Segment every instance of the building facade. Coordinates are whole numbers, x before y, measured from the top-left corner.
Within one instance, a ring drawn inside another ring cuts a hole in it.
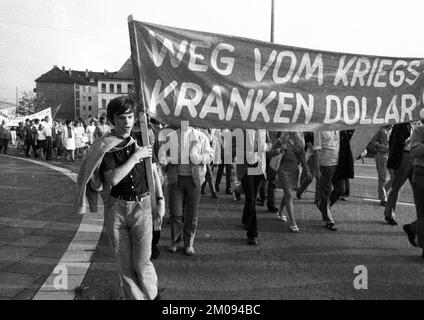
[[[98,91],[98,116],[106,115],[107,104],[113,99],[120,96],[129,94],[133,91],[134,85],[133,81],[129,80],[121,80],[117,79],[109,80],[104,79],[99,81],[97,89]]]
[[[67,120],[75,120],[81,118],[85,120],[91,117],[98,117],[103,114],[102,103],[104,99],[108,102],[120,92],[125,95],[128,91],[128,85],[125,83],[133,83],[132,79],[125,80],[120,78],[114,78],[119,72],[108,73],[107,71],[103,72],[80,71],[55,67],[35,80],[37,99],[43,102],[37,106],[36,111],[39,111],[48,107],[52,107],[52,114],[54,119]],[[99,92],[104,88],[109,88],[104,92]]]
[[[93,117],[97,117],[98,113],[98,97],[97,84],[95,83],[92,85],[81,85],[77,86],[76,90],[76,97],[78,97],[79,111],[80,117],[85,120],[85,119]]]
[[[134,85],[132,64],[130,59],[128,59],[118,72],[112,74],[112,76],[101,79],[98,82],[97,90],[98,94],[98,116],[106,115],[106,111],[107,105],[111,100],[117,97],[130,94],[134,92]],[[105,71],[104,75],[108,75],[107,71]]]
[[[37,100],[43,101],[36,106],[36,112],[40,111],[48,107],[52,107],[52,115],[55,115],[54,118],[61,119],[75,119],[75,85],[72,83],[59,83],[41,82],[37,82],[36,87]]]

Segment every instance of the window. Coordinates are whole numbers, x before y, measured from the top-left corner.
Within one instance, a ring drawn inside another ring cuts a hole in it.
[[[112,93],[114,93],[114,84],[110,84],[109,88],[109,92]]]
[[[121,93],[122,89],[121,91],[121,84],[117,84],[117,93]]]
[[[106,85],[107,84],[103,83],[101,85],[101,90],[104,94],[106,91]]]
[[[83,111],[86,111],[86,106],[83,106]]]
[[[82,100],[85,101],[86,101],[86,97],[84,95]]]
[[[92,107],[90,106],[88,106],[88,110],[91,111],[92,111]]]
[[[128,85],[128,93],[131,93],[133,90],[133,85],[129,84]]]
[[[75,113],[77,118],[80,117],[80,105],[79,100],[76,100],[75,105]]]
[[[91,87],[88,87],[88,92],[91,93]],[[90,101],[91,101],[91,100],[90,99]]]
[[[102,108],[105,109],[107,108],[106,101],[105,99],[102,99]]]
[[[84,86],[82,91],[85,92],[86,90],[86,88]]]

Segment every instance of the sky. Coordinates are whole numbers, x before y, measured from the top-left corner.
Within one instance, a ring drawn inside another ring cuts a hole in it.
[[[135,20],[189,29],[269,41],[270,35],[271,0],[78,0],[0,0],[0,99],[15,103],[17,86],[19,95],[35,87],[35,79],[56,65],[67,69],[101,71],[117,71],[130,55],[130,50],[127,17],[132,14]],[[411,57],[424,58],[423,18],[424,0],[354,0],[350,1],[336,0],[275,0],[275,43],[320,50],[397,57]]]

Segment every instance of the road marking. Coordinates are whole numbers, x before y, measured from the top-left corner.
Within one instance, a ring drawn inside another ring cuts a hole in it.
[[[364,167],[371,167],[375,168],[377,166],[374,164],[355,164],[355,166]]]
[[[404,202],[399,202],[399,201],[395,204],[400,205],[411,206],[415,206],[415,204],[414,203]],[[373,202],[380,202],[380,200],[376,199],[363,198],[364,201]]]
[[[355,178],[362,179],[379,180],[378,179],[377,177],[362,176],[356,176],[355,174]]]
[[[92,257],[95,251],[103,229],[103,205],[99,202],[99,210],[96,214],[90,213],[84,214],[77,231],[61,259],[52,272],[34,296],[32,300],[49,300],[57,298],[60,294],[62,300],[74,300],[76,295],[75,288],[80,287],[87,272],[92,262]],[[78,267],[78,275],[70,275],[72,278],[72,287],[67,290],[56,290],[53,285],[54,281],[57,276],[54,272],[58,266],[64,266],[69,268],[67,269]],[[35,160],[5,155],[0,156],[25,161],[46,167],[60,172],[68,177],[75,183],[77,179],[77,174],[67,169],[59,167],[55,165],[47,163],[39,162]],[[82,249],[76,250],[81,244],[82,241],[88,244]]]

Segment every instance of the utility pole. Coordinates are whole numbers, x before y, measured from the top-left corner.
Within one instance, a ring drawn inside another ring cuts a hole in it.
[[[273,0],[271,0],[271,29],[270,42],[273,43],[274,43],[274,15],[275,1]]]

